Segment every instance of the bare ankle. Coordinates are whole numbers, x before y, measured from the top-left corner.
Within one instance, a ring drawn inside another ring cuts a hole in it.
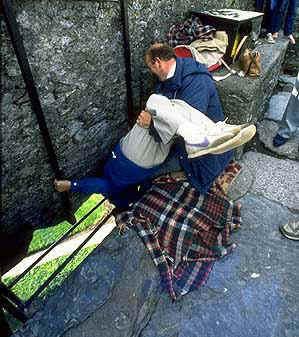
[[[54,183],[54,185],[55,189],[59,192],[65,192],[70,190],[71,186],[71,182],[67,180],[56,180],[55,178]]]

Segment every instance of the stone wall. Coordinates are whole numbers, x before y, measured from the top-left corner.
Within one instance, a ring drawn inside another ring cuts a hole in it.
[[[119,5],[116,1],[102,4],[97,1],[45,0],[15,0],[13,4],[19,26],[47,122],[61,169],[67,178],[82,177],[96,170],[114,145],[127,129],[125,71],[121,22]],[[52,185],[54,177],[35,117],[32,112],[25,86],[4,22],[1,19],[2,43],[2,80],[3,86],[1,96],[2,128],[2,204],[3,218],[1,230],[17,230],[22,223],[30,223],[35,227],[51,224],[62,209],[60,195],[54,192]],[[129,1],[129,16],[134,104],[139,109],[140,79],[147,79],[144,63],[144,53],[149,44],[154,41],[165,41],[167,31],[171,25],[182,21],[189,9],[229,8],[252,9],[253,0],[211,0],[199,1],[163,0],[159,1],[147,0]],[[73,210],[87,197],[72,196]]]

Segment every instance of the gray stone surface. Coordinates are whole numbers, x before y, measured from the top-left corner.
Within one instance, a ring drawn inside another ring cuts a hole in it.
[[[241,163],[245,163],[255,176],[255,180],[250,190],[250,193],[261,195],[269,199],[288,207],[295,209],[299,211],[299,162],[286,159],[284,160],[275,158],[261,153],[250,151],[243,156]]]
[[[231,200],[237,201],[245,195],[247,194],[247,193],[252,187],[256,178],[253,171],[244,163],[242,163],[242,167],[240,172],[233,182],[227,194],[227,197]]]
[[[274,147],[272,143],[274,137],[278,131],[279,125],[273,121],[270,121],[266,119],[261,121],[261,122],[257,124],[257,132],[260,140],[264,145],[268,149],[277,154],[291,159],[299,159],[299,134],[292,138],[285,144],[279,147]]]
[[[285,74],[282,74],[281,76],[280,74],[279,81],[280,82],[288,84],[291,84],[292,88],[294,86],[296,81],[296,77]]]
[[[262,76],[254,79],[246,77],[247,78],[241,78],[236,75],[231,76],[223,81],[217,82],[219,93],[226,117],[228,117],[231,123],[243,123],[251,121],[254,123],[263,118],[267,105],[274,89],[277,84],[280,73],[281,66],[283,62],[288,42],[284,40],[280,40],[275,44],[269,44],[265,42],[259,44],[255,49],[261,53],[261,58]]]

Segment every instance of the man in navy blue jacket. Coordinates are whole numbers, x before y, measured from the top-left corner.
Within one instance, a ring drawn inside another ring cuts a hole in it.
[[[212,120],[216,122],[225,120],[218,94],[212,77],[205,66],[190,58],[177,58],[172,47],[164,44],[153,44],[146,52],[145,61],[151,72],[156,75],[158,79],[155,90],[155,93],[164,95],[170,99],[179,99],[184,101],[196,109],[207,115]],[[206,193],[212,185],[214,181],[224,169],[232,158],[232,151],[227,152],[219,155],[211,154],[196,158],[188,159],[183,140],[179,138],[165,163],[156,174],[161,174],[172,171],[183,169],[190,183],[194,187],[201,193]],[[147,111],[142,111],[138,118],[137,122],[141,126],[146,127],[150,127],[152,135],[158,138],[150,115]]]
[[[157,94],[150,97],[147,108],[141,112],[133,129],[119,143],[105,165],[105,173],[104,178],[90,178],[68,181],[55,181],[55,187],[58,192],[68,191],[86,193],[105,193],[118,208],[126,208],[129,203],[137,200],[141,195],[136,192],[135,184],[162,174],[183,169],[190,183],[201,193],[206,193],[215,180],[224,169],[232,157],[232,152],[228,151],[223,154],[211,154],[202,155],[197,150],[195,157],[189,153],[189,157],[186,149],[190,147],[207,146],[203,144],[190,144],[186,147],[185,139],[192,135],[192,128],[190,124],[185,130],[183,124],[178,128],[176,115],[172,118],[167,114],[177,114],[182,113],[181,109],[188,111],[193,111],[191,120],[196,125],[203,128],[199,135],[205,134],[204,127],[206,115],[211,123],[215,122],[215,129],[219,128],[217,137],[221,136],[222,141],[228,141],[226,149],[238,146],[252,138],[255,132],[255,127],[245,125],[231,126],[223,122],[224,117],[215,85],[211,76],[205,66],[190,59],[177,59],[172,48],[166,45],[155,44],[146,52],[146,63],[150,69],[159,79],[156,89]],[[172,146],[173,150],[164,161],[169,151],[169,130],[175,130],[178,137]],[[164,144],[163,150],[158,157],[159,142]],[[164,122],[157,117],[163,112],[166,118]],[[221,153],[225,150],[210,152]],[[152,107],[156,113],[152,116]]]

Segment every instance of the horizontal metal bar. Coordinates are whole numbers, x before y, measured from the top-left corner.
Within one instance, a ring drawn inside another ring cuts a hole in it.
[[[8,299],[16,305],[17,305],[19,309],[23,310],[25,307],[23,302],[2,282],[0,280],[0,294],[2,297],[6,297]]]
[[[61,271],[62,271],[67,264],[71,261],[74,256],[78,254],[78,253],[82,248],[102,226],[102,225],[106,223],[107,221],[111,216],[113,212],[112,210],[98,225],[84,241],[78,246],[76,250],[71,253],[66,259],[50,276],[35,292],[25,303],[25,307],[28,307],[33,301],[49,284],[56,276]]]
[[[11,303],[7,298],[3,297],[1,297],[1,301],[4,308],[4,309],[12,315],[19,320],[24,323],[28,320],[28,318],[25,314],[25,312]]]
[[[20,280],[37,264],[52,250],[62,241],[81,223],[92,213],[102,204],[108,199],[104,198],[77,222],[59,239],[53,244],[38,258],[22,273],[8,285],[8,288],[11,288]]]

